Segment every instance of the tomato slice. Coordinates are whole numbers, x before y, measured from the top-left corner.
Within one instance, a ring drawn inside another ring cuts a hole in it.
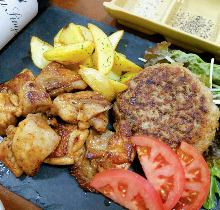
[[[179,157],[184,168],[186,181],[183,194],[175,207],[176,210],[184,209],[185,210],[196,210],[201,208],[207,197],[209,192],[210,182],[210,175],[208,166],[202,155],[192,146],[186,143],[187,142],[182,142],[180,147],[177,151],[177,153]]]
[[[145,174],[150,183],[153,185],[156,190],[161,196],[164,205],[164,209],[169,210],[173,208],[177,203],[183,192],[184,188],[185,180],[184,171],[180,161],[178,157],[174,151],[167,145],[161,141],[157,139],[147,136],[132,136],[132,141],[136,146],[138,154],[139,159]]]
[[[90,183],[90,185],[100,192],[114,201],[127,208],[133,210],[162,210],[163,208],[162,202],[160,196],[146,179],[135,173],[127,170],[121,169],[108,169],[101,172],[94,176]]]

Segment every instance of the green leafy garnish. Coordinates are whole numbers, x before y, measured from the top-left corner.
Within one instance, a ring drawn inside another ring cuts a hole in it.
[[[219,197],[220,196],[220,192],[217,182],[217,180],[215,176],[211,176],[210,191],[205,203],[203,205],[204,208],[209,209],[213,209],[215,206],[215,195],[216,193]]]
[[[198,75],[204,79],[206,84],[208,80],[209,81],[210,67],[210,63],[208,63],[202,60],[199,56],[195,54],[189,53],[188,54],[179,50],[173,50],[171,54],[172,54],[171,57],[173,59],[177,62],[183,63],[185,67],[189,68],[192,72]],[[213,83],[216,83],[214,84],[219,85],[220,83],[220,65],[214,64],[213,67]],[[208,85],[207,85],[208,87],[209,83],[208,81]]]
[[[171,58],[171,53],[169,49],[170,43],[164,41],[158,44],[152,48],[150,48],[146,51],[145,52],[145,56],[144,56],[147,62],[146,61],[145,66],[149,66],[154,65],[158,63],[162,63],[169,62],[166,58],[167,57]]]
[[[219,164],[218,160],[214,160],[210,170],[211,175],[211,179],[209,195],[208,196],[205,203],[203,205],[204,208],[209,209],[213,209],[215,206],[215,196],[216,194],[219,198],[220,196],[220,190],[217,182],[217,178],[220,178],[220,162]]]

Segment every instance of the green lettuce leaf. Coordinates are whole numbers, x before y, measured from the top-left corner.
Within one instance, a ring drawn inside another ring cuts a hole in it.
[[[169,61],[165,58],[167,57],[171,57],[171,53],[169,49],[170,43],[164,41],[151,48],[149,48],[146,52],[145,50],[145,54],[144,58],[148,61],[145,64],[146,68],[148,66],[154,65],[158,63],[166,63]]]
[[[213,209],[215,206],[215,195],[216,193],[219,197],[220,195],[220,191],[218,186],[216,177],[215,176],[211,176],[210,191],[205,203],[203,205],[204,208],[207,209]]]
[[[171,58],[175,60],[177,62],[183,63],[185,67],[189,68],[192,72],[198,75],[203,75],[203,77],[207,77],[206,81],[209,81],[209,75],[210,67],[210,63],[207,63],[201,59],[198,55],[190,53],[188,53],[188,54],[179,50],[173,50],[172,53]],[[213,82],[218,85],[220,84],[220,65],[214,64],[213,67]]]
[[[209,195],[208,196],[205,203],[203,205],[204,208],[209,209],[213,209],[215,206],[215,199],[216,193],[219,198],[220,196],[220,190],[217,182],[217,178],[220,178],[220,164],[219,160],[214,160],[210,171],[211,173],[211,179]]]

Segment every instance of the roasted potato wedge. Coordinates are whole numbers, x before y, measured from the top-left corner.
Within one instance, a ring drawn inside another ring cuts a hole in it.
[[[131,61],[126,58],[123,54],[116,52],[115,51],[114,58],[114,64],[112,68],[113,70],[114,68],[114,71],[119,73],[124,71],[125,72],[138,72],[142,70],[143,69]]]
[[[88,57],[80,63],[81,65],[86,67],[93,68],[94,68],[94,66],[92,56],[90,56]]]
[[[118,44],[124,33],[124,30],[121,30],[117,31],[112,34],[108,37],[111,43],[114,50],[115,50]]]
[[[93,41],[93,37],[90,31],[87,27],[80,25],[77,26],[80,28],[80,29],[82,33],[85,40],[88,41]]]
[[[54,47],[59,47],[64,45],[60,42],[59,37],[60,39],[60,35],[62,32],[63,28],[59,30],[59,31],[54,38]]]
[[[81,43],[79,42],[84,42],[84,38],[82,32],[79,27],[80,26],[73,24],[75,23],[71,23],[69,24],[65,27],[63,29],[60,34],[59,39],[60,42],[66,45],[70,44]]]
[[[119,81],[121,76],[121,72],[117,72],[113,70],[111,70],[107,75],[108,78],[112,80]]]
[[[92,24],[88,24],[88,27],[92,34],[95,45],[95,51],[97,54],[97,68],[100,72],[101,74],[105,75],[109,73],[112,68],[114,61],[114,50],[109,39],[105,33],[99,28],[96,26]]]
[[[107,100],[112,101],[115,97],[115,95],[114,88],[110,82],[110,81],[107,76],[103,75],[98,71],[92,68],[81,67],[81,68],[79,71],[79,73],[84,81],[95,91],[99,93],[104,96]]]
[[[54,48],[49,50],[44,53],[44,57],[48,60],[52,61],[56,61],[60,63],[67,64],[72,64],[80,62],[84,60],[88,57],[91,56],[93,51],[94,51],[94,45],[93,43],[89,41],[84,41],[86,42],[80,43],[67,45]]]
[[[116,94],[121,92],[127,89],[128,87],[128,86],[124,84],[117,81],[111,80],[109,80],[111,85],[112,85]]]
[[[54,48],[51,45],[46,42],[43,41],[37,37],[33,36],[32,36],[30,44],[31,50],[31,57],[33,62],[37,67],[41,69],[48,65],[50,61],[46,60],[42,54],[48,50]]]
[[[138,74],[137,72],[127,72],[121,76],[120,82],[125,84],[126,83]]]

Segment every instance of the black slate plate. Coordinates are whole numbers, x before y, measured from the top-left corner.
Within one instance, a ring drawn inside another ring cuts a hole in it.
[[[121,209],[123,208],[113,203],[110,204],[103,196],[85,192],[79,188],[77,182],[69,175],[67,167],[55,167],[47,165],[43,165],[37,175],[33,177],[22,176],[21,178],[17,179],[0,163],[0,184],[29,200],[46,210],[112,210]],[[54,7],[50,7],[40,15],[29,25],[7,46],[0,52],[0,82],[3,82],[9,79],[18,73],[24,68],[30,68],[35,74],[39,73],[39,70],[33,66],[30,56],[30,49],[29,45],[31,36],[34,35],[52,44],[53,38],[60,28],[70,22],[74,22],[78,24],[86,25],[90,22],[95,24],[104,30],[108,34],[112,34],[116,29],[67,11]],[[138,57],[143,57],[145,49],[152,46],[155,44],[128,33],[125,33],[117,49],[118,51],[123,53],[130,59],[141,66],[144,65],[138,59]]]
[[[47,165],[43,165],[37,175],[33,177],[29,177],[23,176],[17,180],[2,164],[0,170],[0,183],[12,191],[35,203],[44,209],[59,210],[108,210],[122,209],[123,208],[113,203],[110,204],[103,196],[85,192],[79,188],[77,183],[73,177],[69,175],[67,167],[55,167]],[[53,38],[60,28],[70,22],[85,25],[90,22],[95,24],[104,30],[108,35],[117,30],[116,29],[67,11],[54,7],[50,7],[40,15],[7,46],[0,52],[0,82],[3,82],[11,78],[18,73],[24,68],[30,68],[35,74],[39,73],[39,70],[33,66],[30,54],[30,49],[29,45],[31,36],[34,35],[52,44]],[[117,49],[118,51],[127,55],[127,57],[140,65],[144,65],[137,58],[143,56],[145,49],[153,45],[154,43],[144,40],[131,34],[125,33]]]

